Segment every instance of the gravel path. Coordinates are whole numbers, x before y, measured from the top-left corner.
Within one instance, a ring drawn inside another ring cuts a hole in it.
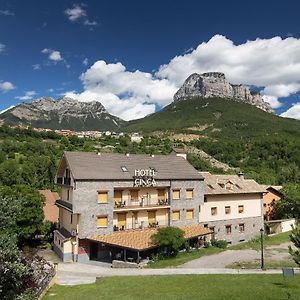
[[[243,261],[252,261],[260,258],[260,252],[253,250],[228,250],[217,254],[201,257],[201,258],[190,261],[184,264],[179,266],[181,268],[225,268],[227,265]]]

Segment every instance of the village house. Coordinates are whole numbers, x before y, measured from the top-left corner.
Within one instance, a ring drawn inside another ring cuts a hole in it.
[[[158,247],[151,242],[151,237],[160,227],[169,226],[176,226],[181,228],[187,241],[197,243],[199,239],[210,238],[211,230],[200,225],[199,210],[204,204],[204,178],[184,158],[173,155],[140,155],[108,154],[76,152],[65,152],[60,162],[56,177],[56,182],[61,188],[61,198],[56,202],[59,208],[59,227],[54,234],[54,250],[65,261],[73,261],[86,262],[90,260],[101,260],[112,261],[113,259],[135,261],[150,255],[152,250]]]
[[[263,195],[266,189],[253,180],[246,180],[241,172],[239,175],[213,175],[208,172],[199,172],[204,178],[204,203],[200,209],[200,224],[214,231],[214,238],[220,240],[225,240],[230,244],[234,244],[251,239],[253,237],[259,235],[260,229],[264,228],[262,209],[263,205]]]
[[[264,219],[267,221],[273,219],[273,215],[274,211],[273,206],[274,203],[282,198],[282,194],[281,192],[282,186],[278,186],[262,185],[262,186],[266,191],[263,197],[263,211]]]

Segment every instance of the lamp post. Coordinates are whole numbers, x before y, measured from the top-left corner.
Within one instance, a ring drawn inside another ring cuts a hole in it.
[[[264,254],[263,241],[263,237],[264,229],[262,228],[260,229],[261,237],[261,269],[263,270],[265,269],[264,264]]]

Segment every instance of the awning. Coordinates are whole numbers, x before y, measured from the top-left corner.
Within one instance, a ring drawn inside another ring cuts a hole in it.
[[[151,236],[157,232],[158,228],[147,228],[145,229],[134,230],[124,231],[117,231],[110,234],[92,236],[88,237],[88,240],[99,242],[109,245],[139,251],[141,251],[157,247],[157,245],[153,244],[151,240]],[[184,237],[186,239],[196,238],[197,237],[207,235],[213,233],[213,231],[200,225],[194,224],[181,227],[178,227],[185,232]]]

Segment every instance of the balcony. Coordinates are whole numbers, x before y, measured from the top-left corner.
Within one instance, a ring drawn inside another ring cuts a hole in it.
[[[115,201],[114,209],[120,210],[133,209],[137,209],[155,207],[163,207],[171,205],[168,199],[157,199],[159,198],[151,199],[153,198],[145,199],[137,199],[132,198],[122,201]]]
[[[70,186],[71,184],[71,178],[63,177],[57,177],[57,182],[55,182],[59,185],[66,185]]]
[[[113,231],[120,231],[131,230],[135,230],[149,228],[156,228],[169,226],[168,221],[164,220],[166,221],[154,222],[150,223],[146,221],[134,222],[131,224],[130,222],[120,226],[114,225],[113,229],[115,230]]]

